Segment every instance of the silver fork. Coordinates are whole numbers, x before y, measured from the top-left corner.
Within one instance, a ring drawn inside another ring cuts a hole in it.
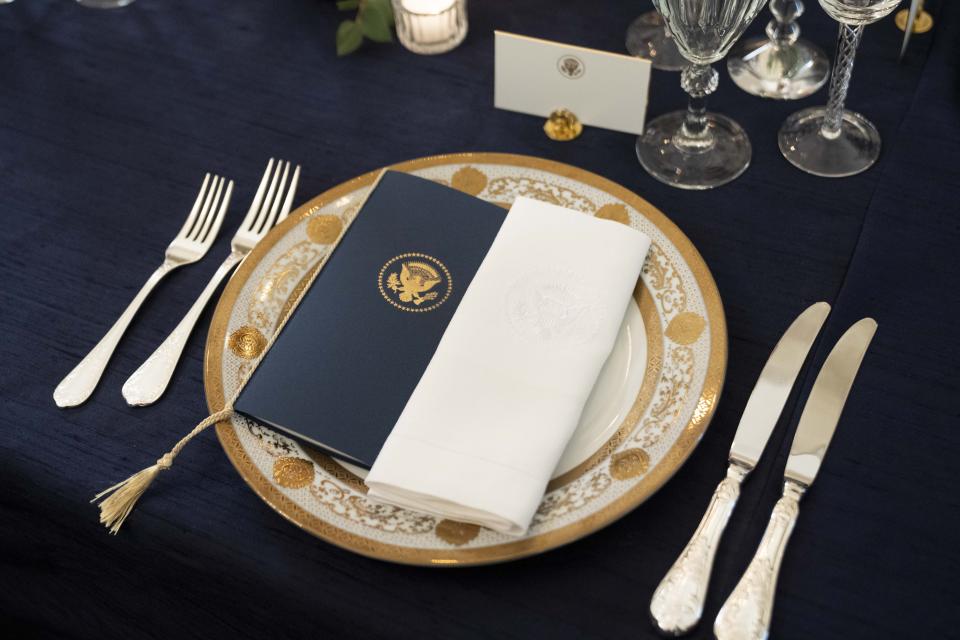
[[[145,299],[164,276],[179,267],[199,261],[206,253],[217,236],[232,194],[233,182],[229,180],[224,194],[225,178],[207,173],[199,193],[187,219],[177,235],[166,249],[164,262],[149,278],[112,327],[88,354],[59,384],[52,395],[56,403],[60,408],[77,406],[87,400],[98,383],[120,339]]]
[[[276,161],[271,158],[268,164],[250,209],[232,240],[231,251],[182,320],[150,357],[133,373],[123,386],[122,394],[130,406],[144,406],[152,404],[161,397],[168,385],[188,339],[201,313],[220,283],[245,257],[266,233],[289,214],[300,173],[300,165],[296,167],[287,187],[290,162]]]

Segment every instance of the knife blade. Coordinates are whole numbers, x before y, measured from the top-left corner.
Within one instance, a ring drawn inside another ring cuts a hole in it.
[[[752,470],[756,465],[777,422],[810,349],[830,311],[830,305],[825,302],[818,302],[807,309],[795,319],[777,344],[764,367],[750,396],[739,423],[729,455],[730,461]]]
[[[807,487],[814,481],[831,440],[848,395],[867,349],[876,331],[877,324],[872,318],[865,318],[855,324],[845,333],[832,350],[819,373],[803,411],[792,445],[785,472],[785,479],[793,480]]]
[[[799,513],[799,501],[816,477],[863,359],[878,325],[872,318],[864,318],[849,328],[830,352],[815,381],[801,416],[786,467],[783,494],[775,506],[757,551],[746,571],[719,612],[714,625],[714,632],[717,640],[762,640],[768,635],[779,568],[790,536]]]
[[[693,629],[701,617],[717,546],[738,498],[741,484],[756,465],[778,420],[800,370],[830,311],[830,304],[819,302],[808,308],[796,318],[778,342],[768,359],[751,394],[740,420],[729,455],[730,464],[726,476],[717,487],[704,516],[689,542],[663,579],[652,597],[650,611],[655,624],[662,633],[676,636]]]

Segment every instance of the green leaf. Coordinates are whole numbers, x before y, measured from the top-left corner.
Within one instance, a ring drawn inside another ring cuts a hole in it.
[[[359,6],[359,0],[338,0],[337,4],[337,8],[342,11],[347,11],[357,9]]]
[[[391,42],[393,38],[390,25],[392,14],[389,3],[379,0],[366,0],[360,10],[358,19],[364,36],[376,42]]]
[[[354,20],[345,20],[339,26],[336,35],[336,48],[338,56],[342,56],[347,55],[357,50],[360,46],[363,40],[363,33],[359,25]]]
[[[364,5],[367,7],[373,6],[379,12],[386,16],[389,25],[393,27],[394,21],[394,15],[391,0],[365,0]]]

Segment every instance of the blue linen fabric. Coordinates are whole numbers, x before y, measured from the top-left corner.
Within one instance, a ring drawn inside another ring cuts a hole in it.
[[[739,92],[724,71],[710,107],[740,121],[753,140],[753,165],[737,182],[707,193],[680,192],[655,182],[636,164],[631,136],[591,128],[571,144],[548,141],[537,119],[492,109],[493,28],[621,52],[625,27],[649,2],[471,1],[470,34],[461,47],[446,56],[418,57],[395,45],[366,45],[352,57],[336,59],[332,43],[340,15],[332,2],[138,1],[123,10],[93,12],[66,0],[23,0],[0,7],[0,539],[0,623],[24,637],[90,638],[437,637],[654,638],[647,611],[648,598],[698,522],[718,479],[741,411],[766,357],[792,317],[821,298],[835,306],[811,362],[817,367],[846,325],[868,314],[880,325],[819,478],[806,499],[782,571],[771,633],[778,638],[956,637],[959,505],[955,470],[960,451],[956,280],[960,274],[958,70],[960,31],[957,3],[928,1],[937,23],[933,33],[916,36],[902,64],[897,62],[901,34],[890,17],[866,29],[848,102],[878,125],[885,145],[878,166],[859,176],[834,182],[802,174],[780,157],[774,134],[789,112],[826,101],[825,91],[793,104],[765,101]],[[693,457],[659,493],[615,525],[565,548],[505,566],[449,571],[396,566],[355,556],[311,537],[276,515],[237,476],[211,433],[194,441],[155,484],[119,537],[107,536],[88,500],[94,493],[150,463],[205,413],[202,385],[203,329],[196,331],[166,396],[152,408],[127,409],[119,387],[185,312],[224,254],[269,156],[287,157],[305,165],[299,193],[305,198],[372,168],[417,156],[468,150],[526,153],[574,164],[626,185],[666,212],[696,244],[716,277],[729,321],[730,360],[721,407]],[[237,181],[234,206],[209,259],[170,277],[143,308],[90,401],[80,408],[61,412],[50,399],[54,386],[110,325],[158,261],[187,211],[205,170],[221,172]],[[750,559],[777,496],[790,438],[817,368],[809,368],[792,396],[762,462],[747,486],[722,546],[698,639],[711,637],[710,622]],[[649,116],[683,107],[684,99],[676,74],[654,72]],[[803,34],[830,51],[837,27],[810,1]],[[768,17],[763,13],[749,32],[760,33]]]

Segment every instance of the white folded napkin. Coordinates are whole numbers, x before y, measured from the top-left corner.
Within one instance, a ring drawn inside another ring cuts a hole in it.
[[[646,235],[617,222],[603,220],[528,198],[517,199],[456,311],[432,359],[366,478],[370,498],[444,518],[482,525],[505,534],[522,535],[527,530],[554,469],[578,423],[582,409],[613,346],[651,241]]]

